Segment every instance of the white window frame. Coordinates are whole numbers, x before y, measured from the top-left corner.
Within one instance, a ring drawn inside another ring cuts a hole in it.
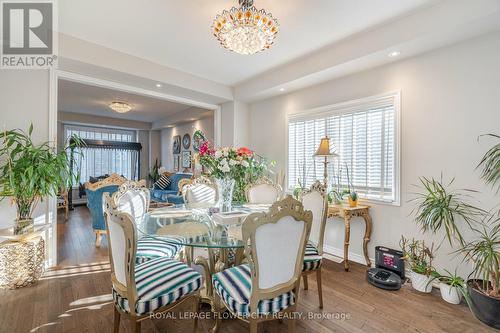
[[[394,167],[394,201],[379,200],[371,198],[361,198],[362,202],[395,206],[401,206],[401,115],[401,90],[398,90],[389,92],[349,101],[334,104],[288,114],[285,118],[286,146],[286,177],[285,182],[288,192],[292,192],[293,189],[288,188],[289,146],[289,125],[292,120],[321,118],[331,115],[339,115],[352,113],[352,108],[356,108],[365,104],[371,104],[382,99],[393,98],[394,102],[394,111],[395,125],[394,123],[395,135],[394,142],[395,146]]]

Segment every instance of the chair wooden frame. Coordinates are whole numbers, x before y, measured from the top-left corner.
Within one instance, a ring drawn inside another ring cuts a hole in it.
[[[182,194],[183,199],[185,204],[188,206],[190,205],[189,201],[187,200],[186,196],[189,189],[196,186],[197,185],[205,185],[215,190],[215,203],[219,202],[218,201],[219,193],[218,195],[218,190],[216,185],[210,178],[201,176],[194,179],[191,179],[191,182],[183,185]],[[194,203],[195,206],[198,203]],[[191,203],[192,206],[194,204],[192,203]]]
[[[147,199],[145,212],[149,209],[150,203],[151,202],[149,189],[147,187],[145,180],[141,180],[137,181],[127,181],[120,185],[117,191],[111,195],[114,210],[118,207],[119,200],[125,195],[127,191],[140,191],[144,193]]]
[[[107,230],[107,235],[110,245],[108,248],[111,270],[111,280],[114,288],[118,295],[128,300],[129,308],[130,312],[125,312],[115,304],[113,333],[119,333],[120,320],[122,315],[127,316],[131,325],[131,333],[140,333],[142,321],[149,318],[152,313],[162,313],[170,311],[178,306],[192,300],[194,305],[192,311],[199,312],[199,305],[200,295],[198,291],[192,293],[171,304],[162,307],[150,313],[139,315],[135,313],[135,305],[138,299],[135,277],[135,259],[137,248],[137,232],[131,215],[127,213],[118,212],[112,209],[107,209],[105,213],[105,218]],[[111,242],[108,219],[113,221],[123,229],[125,237],[125,255],[126,285],[119,282],[115,274],[114,268]],[[111,198],[106,193],[105,198],[107,205],[112,204]],[[195,316],[194,331],[197,331],[197,316]]]
[[[309,189],[302,191],[301,196],[301,200],[305,196],[311,193],[316,192],[322,196],[323,200],[323,213],[321,217],[320,224],[320,232],[319,237],[318,244],[314,244],[317,246],[318,253],[321,257],[323,255],[323,251],[324,239],[326,224],[328,213],[328,200],[326,190],[326,186],[322,183],[320,181],[316,181]],[[321,266],[316,269],[308,271],[302,272],[302,275],[304,283],[304,290],[308,290],[308,275],[316,274],[316,277],[318,289],[319,305],[320,309],[324,308],[323,307],[322,280],[321,276],[322,272]]]
[[[288,195],[286,198],[273,204],[267,213],[254,213],[249,215],[245,220],[242,226],[243,239],[248,244],[245,248],[245,254],[251,269],[252,290],[250,298],[250,316],[241,316],[228,309],[235,317],[250,324],[250,333],[257,333],[258,322],[280,319],[276,314],[261,315],[257,313],[258,304],[262,300],[271,299],[288,292],[293,291],[295,298],[295,304],[279,312],[281,314],[289,313],[295,311],[299,300],[299,293],[300,281],[306,244],[312,224],[312,211],[305,211],[301,203]],[[282,283],[271,288],[263,289],[259,288],[259,270],[258,257],[251,254],[257,253],[255,238],[257,229],[263,225],[271,223],[277,223],[282,217],[291,216],[298,222],[304,222],[304,231],[301,237],[299,250],[297,255],[294,273],[292,277],[289,281]],[[288,332],[291,333],[295,332],[295,318],[288,320]],[[220,328],[221,321],[220,316],[216,316],[216,324],[212,331],[213,333],[217,333]],[[220,306],[221,301],[217,293],[213,293],[216,295],[216,304]]]
[[[283,190],[281,186],[270,179],[266,177],[262,177],[253,183],[249,184],[245,186],[245,197],[248,203],[249,202],[250,202],[249,198],[250,194],[250,190],[254,187],[262,185],[269,185],[273,187],[277,190],[277,200],[281,199],[283,195]]]

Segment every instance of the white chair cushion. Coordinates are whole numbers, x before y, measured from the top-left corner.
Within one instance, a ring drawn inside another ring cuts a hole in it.
[[[135,308],[136,313],[140,315],[150,313],[163,306],[171,304],[189,294],[200,289],[202,282],[202,276],[197,272],[186,265],[178,261],[165,258],[157,258],[136,266],[135,275],[138,298]],[[126,312],[130,312],[128,299],[122,297],[113,289],[113,298],[116,305]]]
[[[183,246],[181,245],[183,241],[183,237],[168,236],[170,237],[145,237],[141,239],[137,242],[136,263],[139,264],[160,257],[173,259],[178,255]]]
[[[306,271],[310,271],[318,269],[322,264],[322,257],[319,253],[316,246],[312,243],[308,243],[306,247],[303,265],[302,271],[304,272]]]
[[[250,299],[252,288],[250,267],[247,265],[242,265],[233,267],[213,275],[212,279],[214,288],[216,292],[227,306],[230,311],[240,316],[248,316],[250,313]],[[261,300],[258,305],[257,314],[261,315],[265,315],[279,312],[287,308],[295,303],[295,296],[293,292],[288,292],[271,299]]]
[[[272,185],[266,184],[255,185],[251,186],[248,190],[248,199],[249,203],[256,204],[272,204],[277,201],[279,196],[279,192],[277,188]]]

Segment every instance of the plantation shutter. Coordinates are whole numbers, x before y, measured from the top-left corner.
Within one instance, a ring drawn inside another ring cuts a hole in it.
[[[396,134],[395,94],[381,98],[376,98],[347,106],[339,107],[333,107],[329,110],[313,115],[302,115],[290,118],[288,129],[288,183],[290,190],[300,184],[308,188],[314,181],[323,179],[323,166],[321,158],[313,158],[320,141],[326,134],[330,139],[331,150],[340,156],[329,163],[329,185],[334,179],[334,173],[339,174],[340,169],[340,187],[348,187],[347,168],[351,176],[350,180],[360,197],[375,200],[390,202],[396,202],[395,158],[396,154],[395,138]]]

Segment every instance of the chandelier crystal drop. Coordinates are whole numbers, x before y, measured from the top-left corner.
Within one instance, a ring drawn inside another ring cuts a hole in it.
[[[234,52],[245,55],[253,54],[267,49],[271,47],[278,33],[279,29],[278,21],[269,13],[262,9],[258,11],[253,5],[253,0],[239,0],[240,8],[233,7],[229,10],[225,10],[220,14],[216,16],[212,27],[214,35],[219,41],[222,46]]]
[[[132,107],[128,103],[124,102],[114,101],[109,106],[109,108],[116,112],[121,113],[125,113],[131,111]]]

